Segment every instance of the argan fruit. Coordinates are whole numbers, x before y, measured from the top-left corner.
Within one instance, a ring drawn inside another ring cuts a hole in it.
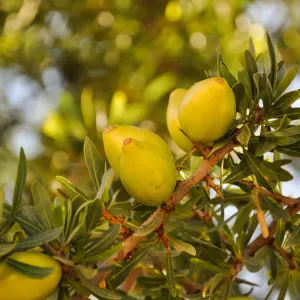
[[[62,271],[60,263],[48,255],[42,253],[30,252],[17,252],[10,255],[8,259],[10,259],[20,263],[23,263],[39,267],[49,268],[49,274],[42,278],[32,277],[28,276],[17,271],[9,265],[8,261],[3,261],[0,265],[0,298],[4,300],[36,300],[47,299],[57,287],[62,277]]]
[[[120,162],[120,177],[123,184],[128,193],[137,201],[145,205],[152,206],[159,206],[169,199],[173,192],[176,184],[176,168],[171,153],[162,148],[146,142],[128,138],[124,141],[122,151]]]
[[[170,94],[169,101],[167,109],[167,118],[166,116],[167,126],[170,134],[173,140],[182,150],[186,152],[190,152],[193,147],[193,145],[189,138],[180,130],[180,126],[178,118],[178,110],[181,103],[187,91],[186,89],[176,89]]]
[[[187,136],[193,141],[206,144],[218,140],[227,133],[234,121],[236,113],[236,105],[234,93],[226,81],[226,80],[220,77],[215,77],[204,80],[197,83],[192,86],[185,95],[179,107],[179,122],[182,129]]]
[[[103,140],[105,153],[108,160],[111,166],[115,171],[118,175],[120,172],[120,158],[122,150],[123,143],[126,138],[131,138],[140,141],[145,141],[150,144],[164,149],[168,152],[170,151],[168,146],[164,140],[157,135],[145,129],[133,126],[127,126],[115,125],[106,127],[103,133]]]

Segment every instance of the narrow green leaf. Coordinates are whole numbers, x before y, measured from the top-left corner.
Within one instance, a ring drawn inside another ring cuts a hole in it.
[[[288,279],[285,281],[284,281],[281,287],[279,295],[277,299],[278,300],[283,300],[287,299],[285,298],[287,291],[289,282]]]
[[[51,217],[51,201],[49,195],[47,191],[40,183],[36,182],[34,182],[31,188],[34,202],[35,206],[37,209],[41,218],[42,223],[45,230],[51,229],[52,228]]]
[[[121,267],[116,267],[113,271],[109,280],[112,287],[117,287],[123,282],[134,267],[141,261],[151,248],[152,248],[153,244],[152,244],[148,246],[140,249],[135,253],[130,261],[125,261],[122,265]]]
[[[192,245],[177,239],[174,237],[170,235],[167,235],[167,237],[169,241],[170,244],[174,247],[177,252],[185,252],[191,255],[195,256],[196,254],[196,250]]]
[[[265,153],[272,151],[276,146],[276,142],[274,138],[275,137],[269,136],[267,137],[259,137],[259,140],[256,146],[255,155],[257,157],[261,156]]]
[[[87,137],[85,138],[84,147],[84,154],[87,167],[89,171],[90,177],[97,193],[100,188],[102,175],[103,175],[104,166],[104,162],[103,162],[97,149],[90,139]]]
[[[68,287],[66,287],[60,286],[59,289],[57,299],[62,300],[71,300],[71,294],[70,296]],[[50,298],[48,298],[48,300],[53,300]]]
[[[109,189],[111,186],[113,179],[115,175],[115,173],[113,169],[111,168],[107,171],[105,171],[105,172],[102,179],[100,187],[96,195],[95,199],[101,199],[105,191]]]
[[[111,214],[117,217],[128,217],[130,214],[132,208],[132,204],[128,201],[123,201],[125,202],[118,202],[111,205],[110,206],[108,209]]]
[[[242,129],[240,133],[237,137],[237,139],[241,145],[246,146],[248,145],[251,135],[251,132],[247,124],[242,128]]]
[[[114,242],[117,238],[118,237],[121,230],[121,225],[119,224],[114,224],[105,232],[101,238],[94,241],[92,243],[85,247],[85,253],[89,255],[96,254],[103,251],[107,250]]]
[[[251,175],[252,173],[251,169],[249,167],[246,159],[242,159],[240,163],[233,168],[230,173],[225,179],[223,182],[226,183],[232,183],[236,181],[241,180]]]
[[[289,181],[293,179],[293,176],[287,171],[279,166],[275,163],[270,162],[266,161],[263,161],[263,165],[270,170],[275,174],[279,181]]]
[[[281,218],[285,221],[287,221],[289,217],[289,215],[287,211],[280,206],[278,205],[276,201],[270,198],[268,198],[263,195],[261,195],[261,206],[263,210],[269,210],[272,215],[278,217],[276,218]]]
[[[277,71],[276,58],[274,46],[270,37],[268,33],[267,34],[267,41],[269,52],[271,64],[270,81],[273,87],[275,88],[276,83],[277,79]]]
[[[293,91],[292,91],[282,95],[283,96],[279,97],[273,105],[272,109],[276,111],[282,111],[288,109],[294,102],[300,98],[300,90],[295,90]]]
[[[296,228],[298,229],[294,230],[290,236],[285,243],[285,246],[288,247],[298,246],[300,243],[300,228]]]
[[[95,199],[89,207],[87,217],[87,227],[88,231],[90,231],[96,227],[97,223],[99,223],[100,219],[102,215],[102,208],[101,204],[100,199]]]
[[[175,218],[186,213],[186,212],[190,211],[192,207],[198,203],[200,199],[203,200],[202,195],[202,193],[198,195],[184,203],[185,204],[179,205],[181,204],[176,205],[175,211],[170,214],[170,218],[171,216]]]
[[[275,254],[273,250],[271,248],[270,251],[270,262],[271,276],[274,281],[277,277],[278,268],[277,267],[277,259]]]
[[[54,207],[54,208],[51,213],[51,219],[52,223],[56,229],[57,228],[63,226],[64,226],[64,221],[62,208],[63,207],[59,206]]]
[[[141,226],[136,232],[135,230],[134,236],[140,237],[142,236],[146,236],[153,232],[156,229],[161,225],[164,220],[163,216],[160,214],[159,214],[155,216],[153,220],[145,225]]]
[[[48,276],[52,273],[53,269],[54,268],[42,267],[41,267],[24,263],[10,258],[6,260],[6,264],[15,270],[15,271],[20,273],[31,278],[35,278],[40,279],[44,278]]]
[[[1,244],[0,242],[0,258],[8,254],[14,250],[16,246],[16,243],[6,244]]]
[[[256,228],[257,228],[258,222],[256,215],[253,215],[249,220],[250,225],[244,240],[244,247],[245,249],[251,239],[254,233]]]
[[[198,260],[195,260],[195,264],[196,264],[198,268],[205,270],[208,270],[214,272],[220,272],[224,271],[224,269],[216,265],[205,260],[200,259],[196,259]],[[194,258],[193,261],[194,263]],[[192,263],[192,260],[191,261]]]
[[[283,78],[280,82],[276,90],[275,95],[276,100],[288,87],[294,79],[297,73],[298,67],[296,66],[294,66],[285,74]]]
[[[42,243],[46,243],[50,242],[55,239],[59,236],[63,229],[63,227],[59,227],[51,230],[36,234],[32,236],[22,239],[19,240],[16,247],[18,249],[26,249],[35,247],[44,244]]]
[[[274,187],[274,183],[271,182],[277,181],[276,175],[271,171],[264,166],[257,158],[252,155],[251,155],[246,151],[244,151],[248,164],[251,170],[257,179],[260,184],[267,189],[272,191]]]
[[[223,273],[219,273],[215,275],[212,280],[209,290],[209,294],[213,294],[215,290],[220,284],[224,279],[226,276],[227,275]]]
[[[276,225],[276,230],[275,241],[275,245],[280,248],[284,240],[285,234],[285,229],[286,231],[285,224],[285,223],[283,219],[278,219]]]
[[[1,229],[1,224],[3,220],[4,212],[4,194],[2,190],[0,190],[0,227]]]
[[[232,230],[234,233],[238,233],[242,232],[245,223],[249,221],[249,216],[253,208],[253,203],[251,202],[239,209],[234,225],[232,228]]]
[[[166,262],[166,276],[169,289],[170,294],[174,297],[176,297],[177,294],[175,277],[174,272],[171,255],[171,253],[167,253]]]
[[[101,298],[112,300],[117,300],[122,299],[122,297],[106,289],[102,289],[88,281],[85,277],[80,274],[79,275],[82,284],[84,284],[91,292],[93,294]]]
[[[258,73],[258,70],[257,65],[255,59],[251,53],[250,51],[246,50],[245,53],[245,57],[246,69],[249,79],[252,93],[251,91],[251,93],[254,99],[256,94],[255,89],[255,84],[253,79],[253,75],[256,73]]]
[[[83,296],[88,297],[90,296],[91,292],[83,285],[79,282],[75,280],[68,276],[64,276],[65,279],[76,292]],[[59,298],[58,300],[60,300]]]
[[[219,53],[217,59],[217,63],[219,71],[220,76],[222,77],[223,75],[222,74],[221,63],[223,62],[223,58],[221,53]]]
[[[112,256],[123,248],[124,244],[123,242],[117,244],[111,248],[105,251],[101,252],[97,254],[89,255],[82,258],[78,259],[78,262],[93,262],[104,261],[108,260]]]
[[[239,106],[240,108],[240,103],[241,103],[245,95],[245,90],[244,85],[240,82],[239,82],[234,85],[233,85],[232,89],[235,96],[236,106],[238,111],[240,111]]]
[[[220,140],[215,143],[214,144],[214,145],[208,156],[208,158],[212,156],[215,152],[225,146],[228,141],[225,139],[221,139],[223,140]]]
[[[68,180],[65,178],[61,176],[56,176],[56,178],[62,185],[68,196],[72,199],[79,196],[79,197],[83,197],[83,199],[88,200],[88,197],[72,183]]]
[[[297,270],[292,273],[292,281],[293,287],[297,297],[298,297],[299,300],[300,296],[300,272]]]
[[[287,115],[290,120],[295,120],[300,119],[300,108],[296,107],[291,107],[287,109],[280,112],[275,112],[274,117],[277,118],[281,118],[285,115]]]
[[[223,62],[221,62],[220,67],[221,73],[222,71],[222,76],[228,83],[232,88],[238,81],[237,80],[232,74],[227,67]]]
[[[261,97],[263,101],[263,105],[265,114],[267,114],[270,109],[272,105],[273,99],[273,90],[270,82],[266,73],[263,73],[262,76],[260,84],[261,92]]]

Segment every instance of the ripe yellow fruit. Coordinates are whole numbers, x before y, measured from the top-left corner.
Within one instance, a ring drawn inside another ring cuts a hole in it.
[[[60,264],[55,260],[49,256],[41,253],[29,252],[18,252],[13,254],[8,258],[21,262],[40,267],[46,267],[54,269],[49,275],[41,279],[37,278],[28,277],[16,271],[3,261],[0,265],[0,299],[7,300],[46,300],[57,287],[61,278],[62,272]]]
[[[182,150],[186,152],[190,152],[193,147],[193,145],[189,138],[184,134],[182,133],[179,122],[178,117],[178,110],[181,103],[187,91],[186,89],[176,89],[170,94],[169,101],[167,109],[167,126],[170,134],[173,140]]]
[[[139,202],[145,205],[152,206],[158,206],[165,202],[172,194],[176,184],[176,168],[171,153],[160,147],[157,147],[147,142],[134,140],[129,138],[124,141],[123,146],[120,163],[120,177],[125,188],[129,194]]]
[[[140,141],[145,141],[151,144],[164,149],[169,152],[168,145],[164,141],[164,140],[157,135],[145,129],[133,126],[124,126],[117,125],[113,126],[109,126],[104,130],[103,135],[104,151],[105,149],[106,156],[111,166],[115,171],[118,175],[120,172],[120,158],[122,150],[123,143],[126,138],[131,138]]]
[[[234,93],[226,81],[226,80],[220,77],[206,79],[195,84],[194,84],[185,95],[180,105],[179,112],[179,122],[182,129],[192,141],[204,143],[206,144],[217,140],[227,133],[234,121],[236,113],[236,105]]]

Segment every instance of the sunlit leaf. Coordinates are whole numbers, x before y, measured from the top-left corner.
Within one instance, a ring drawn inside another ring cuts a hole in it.
[[[65,178],[61,176],[56,176],[56,178],[62,185],[68,196],[72,199],[79,196],[79,197],[83,197],[86,200],[88,200],[88,197],[72,183],[68,180]]]
[[[298,68],[297,66],[294,66],[284,75],[283,79],[282,79],[277,87],[275,94],[275,98],[277,99],[288,87],[294,79],[297,73]]]

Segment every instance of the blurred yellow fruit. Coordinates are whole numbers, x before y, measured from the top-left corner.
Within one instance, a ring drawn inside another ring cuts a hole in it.
[[[61,266],[58,262],[49,256],[41,253],[31,252],[18,252],[11,255],[9,258],[19,262],[29,264],[34,266],[51,268],[52,272],[44,278],[34,278],[21,274],[4,262],[0,263],[0,299],[7,300],[44,300],[48,298],[57,287],[60,281],[62,274]]]
[[[226,81],[226,80],[220,77],[216,77],[201,81],[193,85],[186,93],[179,107],[179,122],[182,129],[185,133],[193,141],[207,144],[217,140],[227,133],[234,121],[236,113],[236,105],[234,93]]]

